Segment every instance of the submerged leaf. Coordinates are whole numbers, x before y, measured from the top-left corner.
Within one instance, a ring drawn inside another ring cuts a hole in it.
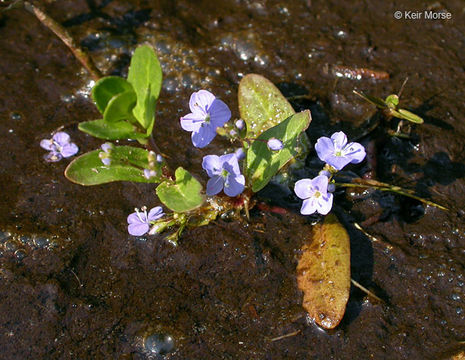
[[[157,195],[164,205],[175,212],[186,212],[194,209],[198,207],[202,204],[204,199],[201,194],[202,186],[197,179],[196,179],[187,171],[181,167],[176,169],[175,175],[176,179],[174,183],[171,181],[166,180],[159,185],[156,190]]]
[[[128,74],[128,80],[132,85],[137,96],[137,103],[133,111],[135,117],[145,130],[153,126],[156,102],[160,93],[162,81],[162,70],[158,59],[153,49],[148,44],[137,48],[132,56]]]
[[[144,149],[127,146],[116,146],[111,149],[111,162],[109,166],[103,164],[99,155],[103,150],[94,150],[78,157],[69,164],[65,171],[65,176],[72,182],[82,185],[95,185],[117,181],[128,181],[150,183],[155,183],[160,182],[161,169],[158,163],[155,164],[158,175],[147,179],[144,175],[143,170],[149,167],[148,160],[148,151]]]
[[[109,76],[103,78],[96,82],[96,83],[92,89],[92,97],[99,111],[103,114],[107,106],[110,101],[114,96],[127,91],[133,91],[132,85],[125,79],[121,77],[115,76]]]
[[[251,137],[258,136],[263,132],[279,123],[295,113],[291,105],[274,84],[263,76],[255,74],[248,74],[240,81],[238,93],[238,98],[240,114],[241,118],[247,123],[247,136]]]
[[[299,289],[303,291],[303,306],[316,323],[326,329],[332,329],[338,325],[344,314],[349,295],[351,281],[350,272],[350,243],[348,233],[333,214],[326,216],[323,223],[314,226],[310,242],[303,247],[303,253],[298,263],[297,270],[297,280]]]
[[[256,192],[262,189],[278,171],[299,153],[297,141],[299,136],[309,125],[311,121],[311,115],[309,109],[291,116],[277,125],[263,132],[252,144],[247,152],[247,168],[246,173],[252,184],[252,190]],[[273,138],[279,139],[283,143],[283,148],[278,151],[273,151],[268,148],[266,141]]]

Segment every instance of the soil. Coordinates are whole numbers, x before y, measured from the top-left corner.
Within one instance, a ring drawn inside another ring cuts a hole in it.
[[[317,217],[300,217],[298,200],[281,188],[268,187],[258,197],[291,210],[286,214],[253,210],[250,222],[220,219],[205,227],[185,231],[176,248],[160,237],[135,238],[126,233],[126,216],[136,207],[157,205],[153,185],[120,183],[84,188],[66,181],[62,174],[69,160],[46,164],[39,142],[62,124],[83,153],[99,147],[102,142],[77,131],[76,123],[99,117],[89,95],[92,79],[58,38],[21,7],[0,14],[0,187],[0,358],[13,359],[446,359],[465,350],[465,106],[465,7],[461,0],[430,3],[413,0],[407,5],[382,1],[281,1],[223,0],[219,3],[204,0],[116,1],[43,1],[46,10],[85,47],[104,74],[126,75],[130,54],[138,44],[150,43],[157,51],[164,68],[164,84],[158,108],[154,137],[174,167],[182,165],[203,181],[207,180],[199,164],[204,154],[219,153],[229,144],[219,139],[203,151],[192,147],[189,135],[180,128],[178,118],[188,111],[189,93],[205,87],[228,103],[237,119],[237,84],[245,73],[259,73],[270,79],[291,99],[296,110],[310,108],[314,119],[307,133],[314,144],[318,137],[343,129],[351,139],[364,134],[365,124],[374,114],[374,108],[352,93],[353,89],[382,97],[398,92],[406,76],[409,80],[401,97],[401,105],[426,119],[424,124],[413,128],[411,140],[389,137],[382,127],[360,139],[370,149],[371,161],[348,170],[359,175],[370,173],[377,179],[417,190],[417,194],[448,207],[448,212],[386,192],[337,192],[335,211],[351,235],[352,278],[383,299],[381,303],[353,286],[344,319],[335,330],[325,332],[308,319],[301,305],[302,295],[297,287],[295,270],[301,247]],[[451,12],[452,20],[395,20],[394,11],[423,11],[428,9]],[[312,151],[300,176],[314,176],[322,166]],[[354,222],[361,223],[370,238],[354,228]]]

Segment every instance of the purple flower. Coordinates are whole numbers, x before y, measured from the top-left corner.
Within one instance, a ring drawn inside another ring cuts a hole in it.
[[[60,160],[63,158],[67,158],[76,154],[79,149],[76,144],[70,142],[70,137],[67,133],[63,132],[58,132],[53,135],[52,139],[44,139],[40,141],[40,146],[46,150],[51,152],[45,156],[45,160],[49,162],[55,162]]]
[[[244,148],[238,148],[234,153],[239,161],[245,158],[245,153],[243,149]]]
[[[323,215],[328,214],[332,207],[333,199],[333,194],[327,192],[329,178],[323,175],[319,175],[313,179],[304,179],[300,180],[295,183],[294,191],[298,197],[304,200],[300,212],[304,215],[310,215],[317,212]]]
[[[235,121],[235,125],[237,129],[242,130],[244,128],[245,124],[244,120],[240,119],[239,119]]]
[[[244,176],[240,174],[240,169],[237,157],[235,153],[223,155],[222,156],[208,155],[203,158],[202,166],[210,178],[207,184],[206,194],[210,196],[218,194],[223,188],[226,195],[233,197],[237,196],[244,190],[245,180]]]
[[[273,137],[268,140],[267,143],[268,148],[273,151],[277,151],[282,150],[282,149],[284,146],[281,140],[277,139]]]
[[[156,177],[157,173],[155,170],[151,169],[144,169],[144,177],[147,179],[149,179],[153,177]]]
[[[108,142],[101,145],[101,149],[104,151],[99,153],[99,157],[104,165],[107,166],[108,166],[111,164],[111,160],[110,155],[111,157],[111,151],[113,147],[113,144]]]
[[[208,91],[202,90],[193,93],[190,98],[189,105],[191,112],[180,119],[182,129],[192,132],[192,142],[195,147],[202,148],[206,146],[212,141],[216,134],[217,127],[221,127],[231,118],[231,113],[228,107],[223,101],[216,99],[214,95]]]
[[[365,158],[366,154],[364,147],[360,144],[356,142],[347,143],[347,136],[341,131],[333,134],[331,138],[325,137],[320,137],[315,146],[319,158],[339,171],[345,166],[350,163],[358,164]]]
[[[136,208],[134,213],[132,213],[127,217],[128,227],[128,231],[130,235],[137,236],[141,236],[149,232],[151,223],[152,222],[159,219],[164,215],[162,207],[158,206],[151,209],[148,214],[145,205],[140,211]]]

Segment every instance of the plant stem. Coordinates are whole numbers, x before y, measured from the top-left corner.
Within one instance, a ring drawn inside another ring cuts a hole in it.
[[[63,41],[67,47],[71,50],[73,54],[81,63],[86,69],[94,80],[98,80],[102,77],[101,73],[95,65],[92,60],[86,52],[78,46],[74,40],[63,26],[62,26],[52,18],[37,4],[33,4],[29,1],[25,1],[24,4],[25,8],[30,12],[35,15],[40,22],[49,29]]]

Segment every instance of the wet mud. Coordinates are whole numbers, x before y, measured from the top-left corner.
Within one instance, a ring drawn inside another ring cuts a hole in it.
[[[245,73],[258,72],[276,83],[297,110],[310,108],[314,119],[307,133],[312,141],[342,128],[352,138],[360,136],[375,110],[352,93],[353,89],[382,97],[398,91],[406,77],[410,77],[401,98],[401,105],[423,117],[426,123],[413,129],[411,140],[388,137],[382,126],[359,140],[371,149],[372,161],[349,169],[359,175],[374,173],[376,179],[414,189],[417,194],[448,207],[448,212],[394,194],[374,192],[338,192],[335,211],[351,235],[352,278],[379,296],[382,303],[353,286],[344,319],[334,331],[323,331],[306,318],[294,273],[302,245],[315,218],[298,215],[299,203],[289,192],[271,186],[259,193],[261,200],[290,209],[286,215],[253,209],[250,221],[231,222],[225,217],[205,227],[185,231],[176,249],[161,237],[133,238],[126,233],[126,217],[134,207],[157,205],[152,185],[121,183],[85,188],[68,182],[62,175],[68,161],[45,163],[39,142],[63,124],[83,153],[98,147],[102,142],[77,131],[77,122],[95,119],[99,116],[88,95],[92,80],[61,41],[25,10],[17,9],[0,14],[0,359],[447,359],[465,350],[465,160],[464,149],[465,123],[465,26],[463,1],[428,3],[413,1],[406,5],[382,2],[224,0],[219,5],[209,1],[78,1],[43,1],[45,8],[86,48],[104,74],[126,75],[131,52],[140,43],[150,43],[157,51],[164,68],[164,84],[158,107],[154,137],[174,166],[183,166],[205,182],[200,159],[208,153],[219,153],[228,144],[218,139],[205,150],[194,149],[177,119],[187,111],[190,92],[206,87],[229,104],[237,118],[237,84]],[[428,7],[452,13],[450,21],[394,19],[395,10],[424,10]],[[298,176],[314,176],[321,167],[313,151]],[[353,227],[354,222],[361,223],[369,237]]]

